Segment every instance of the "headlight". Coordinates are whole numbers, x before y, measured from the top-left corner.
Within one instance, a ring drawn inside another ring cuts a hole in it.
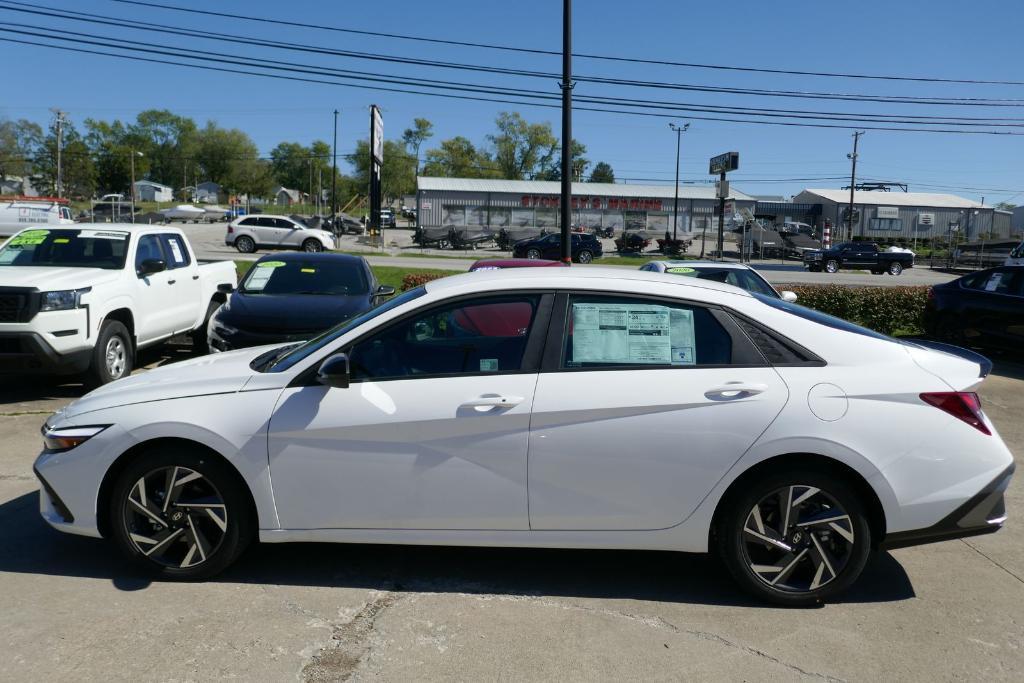
[[[42,431],[45,448],[50,452],[59,452],[71,450],[103,431],[110,425],[59,428],[50,428],[44,425]]]
[[[85,289],[68,290],[45,292],[42,295],[42,302],[40,310],[45,311],[72,310],[79,307],[81,295],[91,290],[91,288],[83,288]]]

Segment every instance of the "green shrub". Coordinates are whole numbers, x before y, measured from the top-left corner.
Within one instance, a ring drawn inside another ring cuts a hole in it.
[[[830,284],[826,285],[795,285],[786,287],[798,295],[799,304],[852,322],[885,334],[916,334],[923,332],[923,315],[929,287],[917,286],[883,287],[858,287]]]
[[[404,275],[402,278],[400,291],[406,291],[423,285],[430,281],[444,277],[451,273],[423,272],[413,272]]]

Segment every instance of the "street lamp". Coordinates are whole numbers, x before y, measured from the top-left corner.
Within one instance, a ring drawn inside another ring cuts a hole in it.
[[[133,150],[130,156],[131,164],[131,190],[130,194],[131,198],[131,204],[132,222],[135,223],[135,196],[136,192],[135,183],[135,157],[143,157],[144,155],[141,151]]]
[[[673,246],[677,239],[678,215],[679,175],[680,153],[680,142],[681,134],[689,128],[690,124],[686,123],[680,126],[671,121],[668,126],[676,133],[677,139],[677,147],[675,177],[675,187],[673,217]]]

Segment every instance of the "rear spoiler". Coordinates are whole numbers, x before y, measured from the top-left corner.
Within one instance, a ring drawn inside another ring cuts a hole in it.
[[[993,365],[992,361],[988,358],[971,350],[950,344],[928,340],[915,339],[911,340],[904,340],[908,343],[953,355],[978,364],[980,367],[979,379],[984,379],[989,375],[992,369]]]

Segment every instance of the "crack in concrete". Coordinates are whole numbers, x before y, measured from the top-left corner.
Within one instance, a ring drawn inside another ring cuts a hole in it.
[[[1024,583],[1024,579],[982,551],[977,547],[965,539],[960,539],[962,543],[969,547],[978,554],[987,560],[992,564],[1005,572],[1019,582]]]
[[[328,681],[346,681],[352,676],[371,649],[370,639],[374,632],[376,622],[382,613],[401,599],[402,595],[392,592],[383,592],[369,601],[349,620],[340,624],[332,625],[331,639],[301,670],[301,679],[307,683],[316,683]]]

